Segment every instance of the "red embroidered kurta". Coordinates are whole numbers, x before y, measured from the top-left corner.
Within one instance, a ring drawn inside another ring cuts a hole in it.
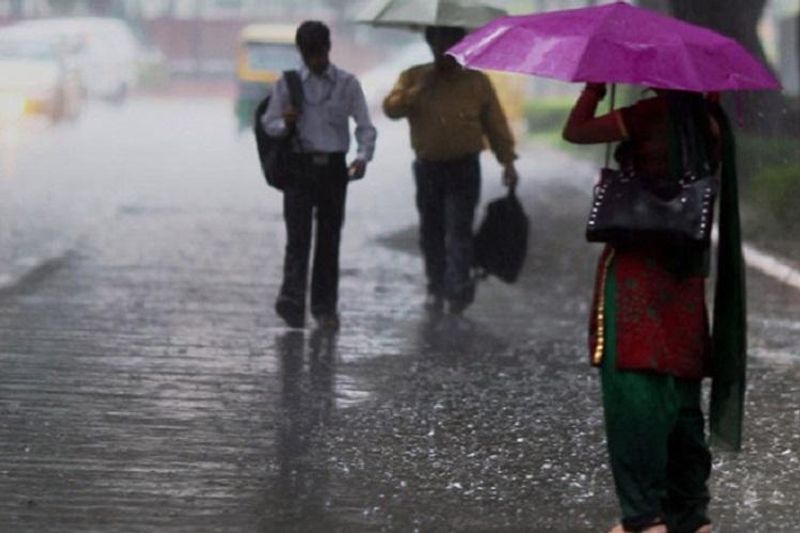
[[[592,363],[599,366],[606,343],[613,342],[616,350],[617,367],[621,369],[650,371],[668,374],[687,379],[700,379],[708,374],[708,362],[710,351],[709,327],[705,299],[705,285],[702,273],[688,274],[690,268],[678,274],[681,259],[677,255],[684,252],[650,245],[620,248],[606,247],[598,264],[593,310],[591,315],[589,340]],[[631,158],[635,168],[652,175],[663,175],[666,171],[668,156],[666,101],[658,98],[643,101],[617,112],[625,135],[630,141],[623,156]],[[603,298],[610,271],[616,282],[616,292],[606,296],[615,298],[616,339],[605,338],[604,315],[607,311]]]
[[[605,317],[600,312],[600,298],[605,288],[607,268],[613,264],[617,293],[607,295],[616,299],[616,339],[604,338],[604,343],[615,342],[618,369],[645,370],[674,375],[686,379],[700,379],[708,374],[708,361],[710,342],[705,296],[704,278],[700,276],[680,277],[671,272],[663,260],[663,252],[644,247],[617,249],[607,247],[599,261],[593,309],[590,324],[590,350],[593,365],[600,365],[602,352],[598,353],[599,325]]]

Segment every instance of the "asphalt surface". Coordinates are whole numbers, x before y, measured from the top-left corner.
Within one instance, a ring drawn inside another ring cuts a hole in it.
[[[0,294],[0,532],[333,532],[411,531],[584,532],[606,530],[618,516],[605,454],[597,375],[586,363],[585,330],[596,249],[581,240],[593,166],[541,145],[522,149],[520,193],[532,221],[530,254],[522,280],[510,287],[491,279],[480,286],[477,300],[463,318],[427,316],[423,309],[422,265],[417,250],[409,149],[404,125],[380,121],[379,149],[366,179],[351,186],[342,253],[341,331],[287,330],[272,311],[282,263],[283,232],[279,196],[260,181],[251,138],[237,134],[230,102],[220,99],[168,100],[147,97],[118,108],[94,105],[76,124],[26,129],[5,149],[0,182],[0,234],[7,282]],[[721,532],[795,532],[800,522],[800,293],[757,273],[750,273],[751,356],[745,451],[714,457],[712,516]],[[497,164],[485,157],[483,201],[501,194]]]

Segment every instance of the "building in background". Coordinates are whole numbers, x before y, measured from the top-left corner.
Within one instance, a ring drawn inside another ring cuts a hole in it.
[[[328,0],[304,0],[300,2],[293,0],[0,0],[0,25],[6,25],[24,19],[60,16],[112,16],[126,19],[137,32],[144,42],[158,49],[165,59],[172,75],[224,77],[233,75],[239,33],[245,25],[253,22],[294,23],[312,17],[329,21],[335,33],[339,30],[341,35],[336,42],[345,54],[354,43],[354,31],[341,31],[342,26],[348,25],[348,16],[360,1]]]
[[[355,14],[370,0],[0,0],[0,26],[20,19],[57,16],[75,16],[98,15],[124,18],[132,25],[144,42],[160,50],[172,75],[225,77],[233,75],[239,31],[248,23],[295,23],[307,18],[319,18],[329,23],[335,35],[334,59],[351,63],[342,65],[357,71],[393,47],[413,41],[413,36],[406,32],[379,30],[351,24]],[[791,94],[797,94],[798,76],[798,0],[769,0],[764,11],[760,32],[764,48]],[[604,3],[611,0],[494,0],[496,4],[515,14],[528,12],[581,7],[590,4]],[[638,5],[668,11],[670,0],[637,0]]]

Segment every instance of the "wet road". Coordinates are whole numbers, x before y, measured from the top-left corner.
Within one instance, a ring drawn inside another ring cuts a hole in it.
[[[581,238],[592,166],[534,144],[523,151],[521,195],[532,218],[531,254],[525,275],[516,286],[485,282],[465,319],[431,319],[420,310],[423,295],[405,126],[381,121],[377,158],[366,179],[351,188],[342,254],[342,331],[287,331],[271,312],[281,267],[283,238],[279,196],[262,185],[250,138],[237,135],[228,101],[142,99],[122,108],[95,106],[76,124],[28,129],[3,140],[0,182],[0,240],[6,284],[0,291],[0,495],[0,532],[153,532],[604,531],[617,514],[605,457],[597,378],[585,362],[585,321],[595,253]],[[800,294],[754,272],[750,275],[751,359],[745,452],[715,458],[712,516],[723,531],[793,532],[800,521]],[[497,164],[485,158],[484,200],[500,194]]]

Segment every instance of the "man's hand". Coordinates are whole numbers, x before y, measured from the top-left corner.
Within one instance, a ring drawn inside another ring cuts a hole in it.
[[[362,159],[356,159],[349,165],[348,172],[349,180],[352,181],[360,179],[364,177],[366,170],[367,163]]]
[[[417,101],[421,93],[427,90],[433,84],[433,76],[431,72],[428,72],[423,75],[417,80],[415,84],[404,89],[404,98],[407,103],[412,104]]]
[[[504,167],[503,173],[502,177],[503,183],[506,187],[515,188],[518,182],[518,174],[513,162],[508,162]]]
[[[298,112],[293,106],[289,106],[283,113],[283,118],[287,127],[295,126],[298,118]]]

